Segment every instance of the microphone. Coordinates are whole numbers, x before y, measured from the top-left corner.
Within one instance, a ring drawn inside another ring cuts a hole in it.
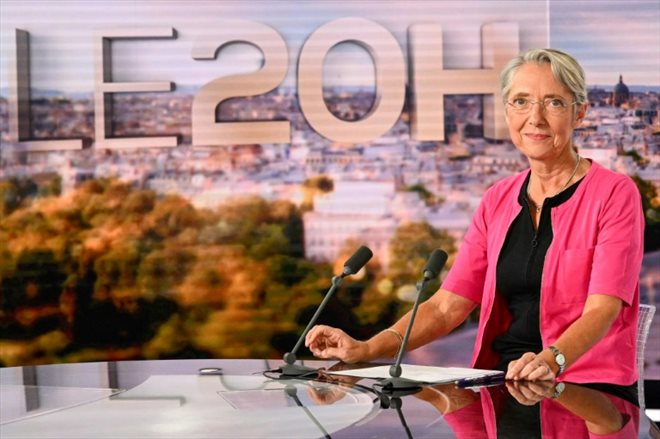
[[[351,275],[355,274],[370,260],[373,255],[372,251],[366,246],[362,246],[345,262],[343,272],[343,276]]]
[[[294,364],[296,360],[296,353],[301,346],[307,334],[316,321],[322,311],[333,294],[342,284],[344,277],[357,273],[371,258],[373,255],[372,251],[366,246],[361,246],[345,263],[341,274],[332,278],[332,285],[298,340],[292,351],[284,354],[283,359],[285,363],[281,369],[282,376],[295,377],[316,373],[316,369],[311,368]]]
[[[421,294],[427,282],[437,277],[446,263],[448,257],[447,253],[439,249],[435,249],[429,258],[423,270],[423,275],[422,280],[417,283],[417,290],[416,297],[407,328],[396,359],[395,364],[390,367],[389,371],[390,377],[382,382],[383,390],[390,392],[397,391],[407,393],[408,390],[413,392],[420,387],[418,383],[401,377],[401,360],[406,349],[418,307]]]
[[[424,280],[428,281],[433,279],[437,277],[440,273],[446,262],[448,257],[447,253],[439,249],[435,249],[431,254],[423,271]]]

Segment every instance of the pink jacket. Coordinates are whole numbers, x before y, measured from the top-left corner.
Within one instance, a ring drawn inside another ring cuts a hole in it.
[[[636,335],[639,301],[639,276],[643,251],[644,220],[639,192],[630,177],[607,170],[593,161],[591,168],[569,200],[551,210],[553,240],[547,252],[542,274],[540,308],[540,330],[544,348],[550,345],[581,315],[588,294],[605,294],[620,298],[625,304],[606,336],[567,369],[559,379],[576,383],[603,382],[628,386],[637,380],[636,353]],[[475,214],[453,266],[443,283],[442,288],[481,304],[479,326],[471,363],[475,368],[493,368],[499,358],[491,348],[493,338],[506,330],[511,319],[505,301],[496,293],[495,278],[497,261],[507,232],[512,222],[522,209],[516,198],[529,170],[495,183],[485,194]]]

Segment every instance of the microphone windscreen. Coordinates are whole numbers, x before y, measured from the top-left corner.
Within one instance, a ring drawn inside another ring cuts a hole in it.
[[[430,279],[437,277],[444,266],[448,258],[447,253],[439,249],[435,249],[431,254],[424,269],[424,273],[429,272],[431,273]]]
[[[345,262],[344,266],[345,268],[344,273],[349,274],[355,274],[370,260],[373,255],[372,251],[366,246],[362,246]]]

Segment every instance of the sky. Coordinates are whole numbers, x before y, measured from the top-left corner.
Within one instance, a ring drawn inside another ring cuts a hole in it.
[[[550,0],[550,43],[552,47],[571,53],[582,63],[589,85],[613,85],[617,83],[621,73],[626,84],[660,86],[660,0],[634,0],[614,1],[592,0]]]
[[[113,1],[49,0],[0,0],[0,90],[7,87],[8,70],[14,51],[12,44],[14,28],[23,28],[31,33],[31,84],[33,88],[52,89],[68,92],[92,92],[94,87],[94,34],[104,29],[176,28],[177,39],[113,42],[113,81],[173,81],[180,86],[200,86],[215,78],[257,70],[262,64],[261,52],[249,44],[235,44],[224,47],[215,61],[195,61],[190,53],[197,38],[212,37],[219,29],[234,25],[237,35],[250,26],[245,20],[259,21],[271,27],[285,39],[288,52],[288,73],[282,85],[295,86],[298,55],[309,35],[331,20],[348,16],[367,18],[385,27],[397,41],[407,63],[407,30],[412,24],[439,23],[443,29],[445,68],[480,68],[481,25],[497,21],[518,22],[521,50],[548,45],[569,51],[584,65],[589,84],[614,85],[622,73],[627,84],[660,86],[660,0],[603,1],[599,0],[579,1],[560,0],[506,1],[483,0],[475,1],[302,1],[205,1],[117,0]],[[372,85],[373,66],[366,51],[352,44],[342,44],[329,52],[325,62],[324,85]]]

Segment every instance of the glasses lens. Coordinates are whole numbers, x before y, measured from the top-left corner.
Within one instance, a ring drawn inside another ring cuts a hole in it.
[[[532,105],[531,101],[527,99],[523,98],[517,98],[509,102],[509,103],[513,109],[517,112],[522,113],[529,111]]]
[[[563,100],[556,98],[548,98],[543,100],[543,105],[547,112],[554,114],[558,114],[563,113],[566,108],[566,105]]]

